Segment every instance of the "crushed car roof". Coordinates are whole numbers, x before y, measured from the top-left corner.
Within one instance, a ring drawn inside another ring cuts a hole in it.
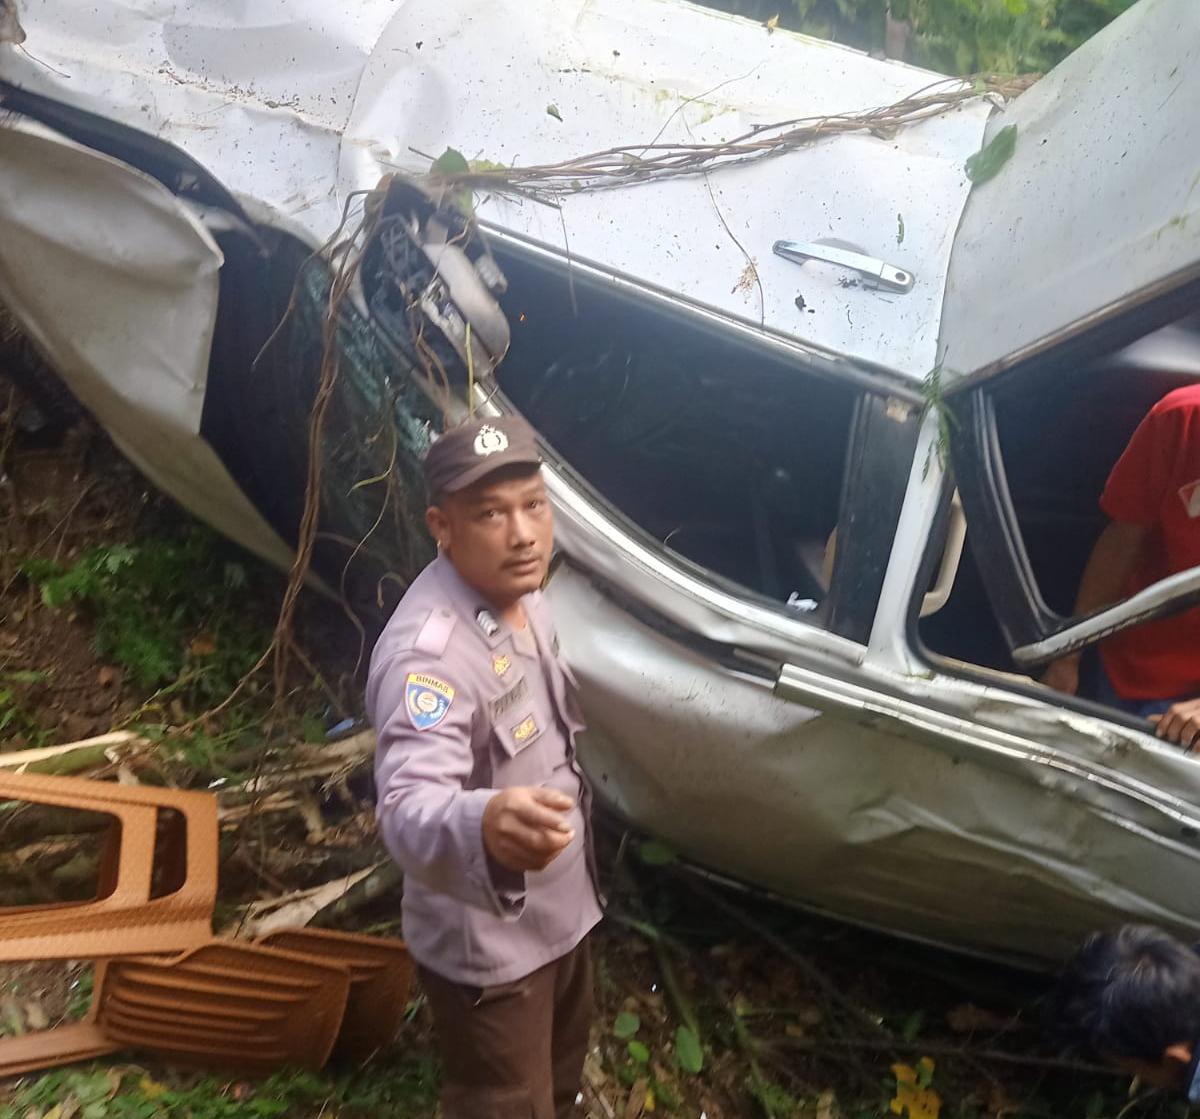
[[[674,0],[405,0],[367,0],[336,6],[309,0],[231,5],[193,0],[165,8],[143,1],[114,5],[60,0],[24,5],[25,47],[0,46],[0,77],[170,140],[199,161],[261,218],[302,230],[313,243],[322,243],[337,226],[346,197],[396,167],[422,170],[447,147],[501,165],[559,160],[630,142],[706,143],[731,138],[769,123],[887,106],[938,81],[938,75]],[[952,240],[969,188],[962,164],[980,145],[990,106],[981,99],[890,136],[844,135],[741,168],[569,197],[561,210],[528,201],[484,200],[479,215],[491,224],[783,335],[919,379],[932,367]],[[771,253],[776,239],[810,241],[836,238],[915,276],[908,294],[866,290],[833,265],[792,263]]]

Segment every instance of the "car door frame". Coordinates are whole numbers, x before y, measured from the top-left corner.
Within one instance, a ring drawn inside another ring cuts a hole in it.
[[[972,546],[995,617],[1016,664],[1023,669],[1034,669],[1061,655],[1090,648],[1106,637],[1143,622],[1183,611],[1200,603],[1200,567],[1157,582],[1131,598],[1080,617],[1059,615],[1046,604],[1030,563],[1007,482],[1004,460],[996,427],[994,400],[997,391],[1036,384],[1040,376],[1064,365],[1092,362],[1181,316],[1200,302],[1200,278],[1183,278],[1177,287],[1148,302],[1136,295],[1091,329],[1077,333],[1061,345],[1044,348],[1036,357],[990,377],[973,379],[946,392],[949,452],[973,538]]]

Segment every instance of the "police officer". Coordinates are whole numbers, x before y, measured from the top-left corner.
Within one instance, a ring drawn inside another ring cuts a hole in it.
[[[431,504],[425,517],[440,554],[412,583],[374,649],[367,686],[367,706],[377,733],[377,817],[385,844],[404,872],[403,927],[434,1016],[444,1070],[443,1108],[446,1119],[562,1119],[574,1112],[592,1012],[592,980],[587,934],[600,918],[589,823],[590,789],[575,760],[575,738],[583,726],[547,604],[540,592],[551,557],[553,524],[533,430],[517,416],[477,420],[449,430],[432,444],[424,464]]]

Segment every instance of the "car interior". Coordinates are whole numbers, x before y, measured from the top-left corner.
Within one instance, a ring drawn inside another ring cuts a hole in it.
[[[994,395],[998,437],[1012,503],[1034,576],[1049,608],[1069,617],[1083,569],[1106,520],[1098,505],[1107,476],[1141,419],[1161,397],[1180,386],[1200,380],[1200,314],[1193,314],[1148,334],[1136,343],[1096,361],[1003,378]],[[940,611],[920,621],[918,631],[926,650],[936,655],[1004,671],[1022,672],[1013,662],[999,628],[973,555],[968,513],[967,548],[948,601]]]
[[[568,286],[561,275],[497,247],[496,254],[510,285],[502,303],[512,327],[512,346],[499,372],[499,385],[557,452],[605,498],[671,551],[769,598],[805,610],[826,593],[826,548],[838,517],[851,425],[860,389],[797,367],[795,359],[773,355],[696,322],[673,323],[660,309],[653,311],[610,284],[606,291],[580,275]]]

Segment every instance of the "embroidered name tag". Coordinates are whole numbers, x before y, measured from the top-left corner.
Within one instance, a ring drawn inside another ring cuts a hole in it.
[[[489,714],[493,721],[499,720],[515,704],[528,694],[528,682],[526,677],[522,676],[513,686],[500,696],[489,703]]]
[[[406,679],[405,700],[411,723],[419,731],[429,730],[440,724],[446,716],[454,699],[456,689],[438,678],[424,674],[410,673]]]
[[[514,741],[519,747],[526,745],[538,736],[539,729],[533,716],[529,716],[512,729]]]

